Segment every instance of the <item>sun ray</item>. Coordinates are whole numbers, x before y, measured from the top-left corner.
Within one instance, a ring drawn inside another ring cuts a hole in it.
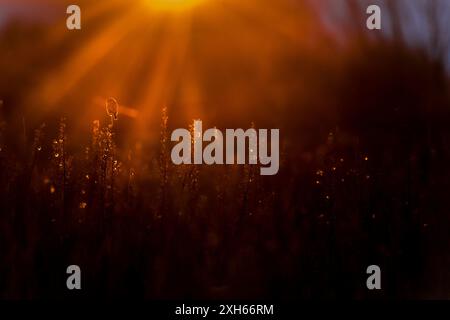
[[[170,101],[168,101],[173,94],[177,81],[181,79],[180,70],[183,70],[183,66],[189,44],[190,30],[190,18],[188,14],[183,16],[172,17],[170,23],[165,24],[165,33],[163,42],[159,46],[157,55],[153,64],[155,68],[149,76],[147,83],[146,93],[140,104],[143,106],[143,131],[150,124],[160,120],[154,117],[159,113],[159,109]]]
[[[68,60],[62,68],[48,75],[47,79],[44,79],[42,85],[37,87],[36,91],[32,96],[32,102],[37,98],[46,105],[53,106],[59,102],[83,77],[123,39],[125,38],[132,28],[139,25],[139,8],[134,8],[117,20],[98,35],[94,36],[74,57]]]
[[[114,16],[119,13],[124,9],[124,3],[119,0],[114,0],[110,1],[101,1],[93,3],[92,5],[82,9],[82,18],[83,24],[88,25],[97,20],[105,16]],[[63,43],[71,37],[71,33],[67,31],[65,21],[59,19],[55,28],[50,29],[46,36],[47,44],[51,46],[56,45]]]
[[[143,0],[150,9],[155,11],[176,12],[182,12],[194,8],[207,0]]]

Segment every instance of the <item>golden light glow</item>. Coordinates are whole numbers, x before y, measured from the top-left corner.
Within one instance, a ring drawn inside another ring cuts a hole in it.
[[[163,11],[184,11],[182,10],[190,9],[205,1],[206,0],[144,0],[150,7],[151,9]]]
[[[159,127],[160,111],[163,105],[174,105],[177,110],[177,119],[207,118],[211,113],[208,102],[217,100],[225,106],[233,106],[227,113],[243,114],[241,110],[254,99],[259,101],[260,90],[267,88],[266,82],[274,70],[266,61],[283,56],[291,50],[302,48],[304,21],[289,7],[275,5],[271,10],[259,5],[263,2],[269,4],[273,0],[140,0],[133,6],[126,0],[91,1],[84,14],[83,23],[92,31],[75,40],[61,27],[50,29],[46,41],[50,48],[66,48],[58,43],[74,43],[72,50],[60,49],[64,58],[58,66],[43,74],[27,95],[25,105],[29,106],[29,112],[34,114],[36,102],[40,105],[39,114],[59,112],[61,105],[76,118],[80,131],[95,119],[105,116],[105,101],[110,97],[114,97],[120,105],[119,115],[120,123],[132,123],[133,130],[127,131],[142,140],[158,143],[159,135],[153,133],[152,128]],[[230,76],[234,73],[255,77],[256,85],[250,85],[245,81],[233,81]],[[274,89],[274,97],[284,102],[283,85]],[[272,42],[277,45],[267,45],[269,35]],[[270,25],[270,36],[265,28]],[[241,97],[241,92],[245,92],[246,99]],[[228,97],[225,102],[222,93]],[[97,23],[97,18],[105,23]],[[242,64],[250,66],[243,69]]]

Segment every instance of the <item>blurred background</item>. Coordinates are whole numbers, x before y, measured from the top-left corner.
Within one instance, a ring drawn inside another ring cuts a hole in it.
[[[2,187],[1,224],[4,251],[1,265],[0,296],[6,298],[61,297],[63,279],[60,266],[77,259],[92,270],[88,279],[102,279],[87,290],[89,296],[187,297],[378,298],[449,298],[450,246],[448,204],[450,142],[449,138],[450,2],[443,0],[197,0],[77,1],[82,13],[82,30],[66,29],[66,8],[73,2],[58,0],[0,0],[0,151]],[[174,168],[167,159],[168,136],[173,128],[188,128],[194,118],[203,120],[204,127],[233,128],[281,128],[282,162],[278,177],[256,179],[252,168]],[[365,267],[378,263],[386,273],[383,293],[368,293],[365,289]],[[366,30],[366,7],[372,3],[382,7],[382,30]],[[111,96],[119,102],[119,116],[112,129],[104,104]],[[98,243],[88,252],[83,247],[88,243]],[[176,264],[186,271],[177,273]]]
[[[408,49],[411,59],[428,59],[442,64],[442,70],[449,65],[448,1],[410,1],[283,1],[275,5],[264,0],[244,3],[237,1],[202,1],[186,0],[187,6],[182,1],[142,0],[131,4],[121,1],[78,2],[82,12],[82,31],[67,31],[65,11],[69,3],[58,1],[25,1],[1,2],[2,83],[0,95],[9,116],[20,122],[25,118],[31,127],[56,114],[67,114],[70,121],[76,121],[77,130],[82,130],[90,122],[104,114],[104,100],[113,96],[126,108],[119,124],[126,134],[155,140],[152,128],[159,122],[159,110],[165,105],[178,125],[199,117],[213,125],[231,124],[242,126],[252,122],[271,122],[296,131],[299,125],[315,125],[314,121],[335,122],[340,96],[347,96],[348,68],[359,68],[358,60],[381,73],[385,69],[387,79],[372,79],[374,88],[380,82],[401,82],[392,78],[399,75],[391,70],[383,55]],[[365,28],[367,5],[377,3],[382,9],[382,31],[370,31]],[[299,116],[285,118],[294,112]],[[376,99],[372,93],[367,99]]]

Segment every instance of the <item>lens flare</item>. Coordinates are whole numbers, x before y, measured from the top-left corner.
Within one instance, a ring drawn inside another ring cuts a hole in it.
[[[150,8],[154,10],[165,11],[181,11],[192,8],[205,1],[206,0],[145,0],[145,1]]]

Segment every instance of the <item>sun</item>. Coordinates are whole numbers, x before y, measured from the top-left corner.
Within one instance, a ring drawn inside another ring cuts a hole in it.
[[[162,11],[181,11],[192,8],[205,1],[206,0],[145,0],[146,4],[152,9]]]

